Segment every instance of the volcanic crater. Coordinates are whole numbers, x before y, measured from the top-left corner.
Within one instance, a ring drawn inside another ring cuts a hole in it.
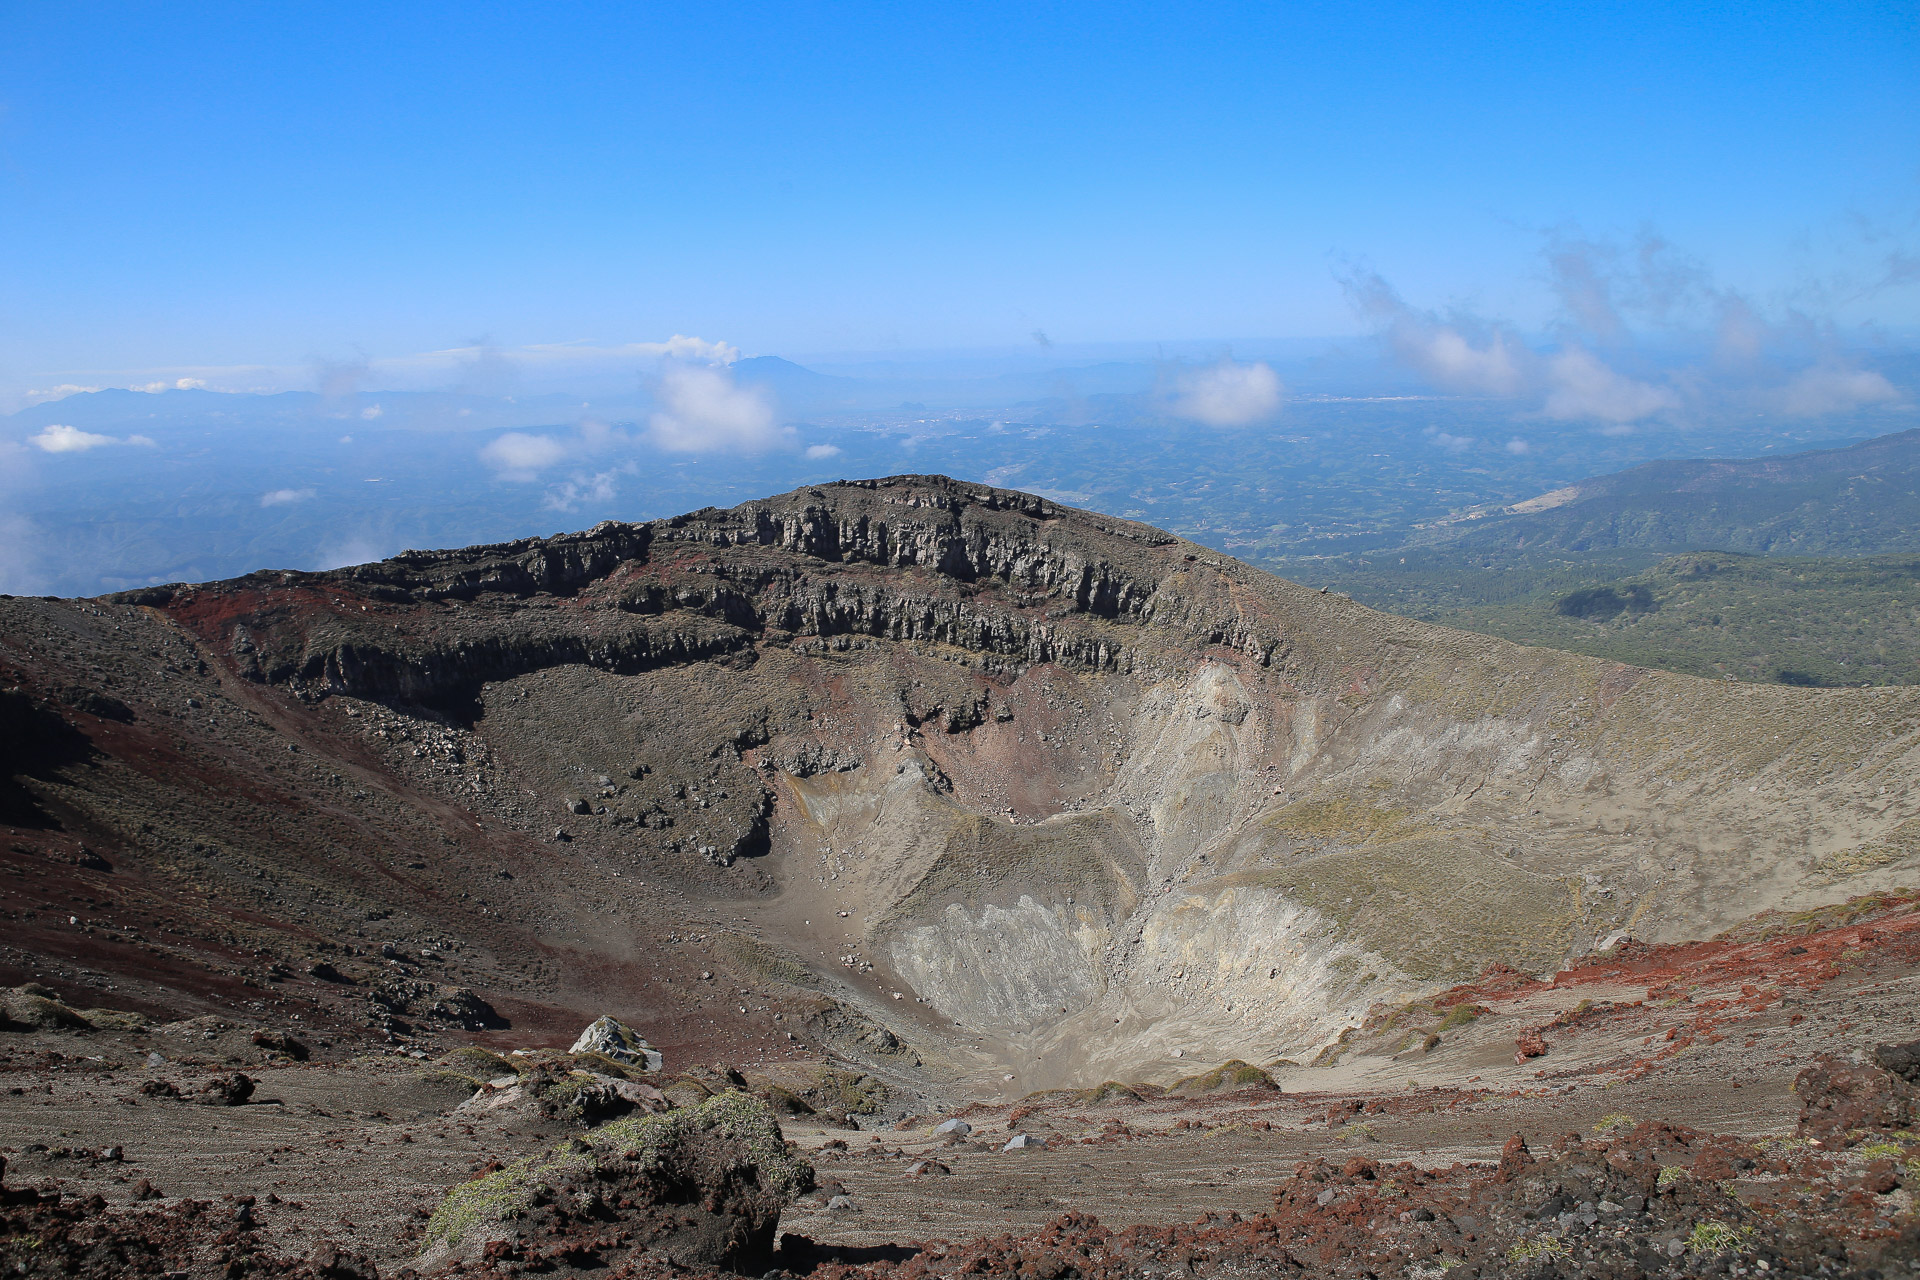
[[[1421,625],[1283,580],[1152,528],[941,476],[818,485],[735,508],[312,573],[274,572],[84,600],[0,598],[9,923],[0,978],[58,982],[69,1000],[179,1018],[250,1009],[338,1043],[555,1042],[604,1012],[639,1028],[672,1057],[842,1055],[912,1095],[1016,1098],[1037,1089],[1185,1076],[1195,1064],[1307,1062],[1378,1007],[1402,1005],[1498,966],[1544,974],[1628,938],[1659,943],[1704,938],[1760,911],[1809,909],[1910,879],[1920,837],[1913,794],[1920,691],[1820,690],[1703,681]]]

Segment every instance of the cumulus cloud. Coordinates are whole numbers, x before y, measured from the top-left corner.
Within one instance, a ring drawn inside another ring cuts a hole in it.
[[[525,482],[536,479],[539,473],[565,460],[570,452],[565,444],[550,436],[516,432],[506,432],[479,450],[482,460],[495,471],[500,479]]]
[[[1621,375],[1584,348],[1574,347],[1557,353],[1547,361],[1547,391],[1543,408],[1548,416],[1565,420],[1590,420],[1615,424],[1635,422],[1676,407],[1677,398],[1671,391]]]
[[[816,444],[805,448],[805,457],[811,460],[822,460],[842,455],[843,451],[840,447],[830,444]]]
[[[28,442],[47,453],[79,453],[106,446],[123,445],[153,447],[156,442],[147,436],[135,434],[123,438],[88,432],[69,425],[53,424],[30,437]]]
[[[1215,364],[1181,375],[1171,409],[1178,416],[1213,426],[1240,426],[1272,417],[1280,409],[1283,387],[1277,375],[1265,362],[1244,364],[1225,359]]]
[[[722,449],[761,451],[778,443],[780,438],[771,404],[761,389],[738,386],[724,367],[675,364],[665,370],[656,389],[660,407],[649,419],[650,437],[659,448],[674,452],[701,452]]]
[[[1430,431],[1429,433],[1436,444],[1451,452],[1461,452],[1475,444],[1475,437],[1457,435],[1443,431]]]
[[[313,488],[298,489],[284,488],[264,493],[259,501],[262,508],[291,505],[314,498],[316,492]]]
[[[1836,366],[1824,366],[1805,370],[1792,379],[1783,390],[1780,401],[1782,411],[1795,416],[1814,416],[1847,411],[1870,405],[1888,403],[1899,399],[1899,393],[1885,377],[1877,372]]]
[[[1519,437],[1515,437],[1508,440],[1504,447],[1507,453],[1515,455],[1525,455],[1531,452],[1531,447],[1528,441]]]
[[[69,425],[53,424],[30,438],[30,443],[48,453],[60,453],[81,452],[118,443],[114,437],[84,431]]]

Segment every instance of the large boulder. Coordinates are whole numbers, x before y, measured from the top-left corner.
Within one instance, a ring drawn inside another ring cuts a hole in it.
[[[769,1266],[781,1209],[814,1186],[814,1170],[786,1141],[770,1109],[753,1096],[731,1089],[690,1110],[618,1120],[457,1187],[449,1193],[428,1224],[426,1249],[414,1266],[423,1276],[478,1260],[532,1267],[566,1264],[581,1269],[615,1268],[644,1254],[685,1267],[714,1267],[755,1274]]]
[[[575,1054],[594,1053],[620,1063],[639,1066],[648,1071],[661,1071],[664,1065],[663,1056],[635,1031],[610,1016],[602,1015],[586,1028],[572,1046],[570,1052]]]

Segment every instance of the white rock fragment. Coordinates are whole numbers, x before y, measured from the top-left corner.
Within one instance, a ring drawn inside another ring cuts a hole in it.
[[[596,1053],[622,1063],[641,1064],[646,1071],[662,1071],[664,1063],[662,1054],[631,1029],[610,1016],[603,1015],[587,1027],[571,1048],[571,1053]]]

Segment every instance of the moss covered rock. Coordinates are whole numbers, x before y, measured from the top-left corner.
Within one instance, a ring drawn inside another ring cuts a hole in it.
[[[761,1270],[769,1262],[780,1212],[792,1199],[814,1187],[814,1170],[786,1141],[774,1116],[761,1100],[728,1090],[692,1109],[617,1121],[475,1179],[451,1191],[428,1223],[427,1248],[416,1266],[424,1272],[462,1256],[526,1262],[562,1254],[612,1268],[631,1255],[648,1252],[685,1266],[708,1265],[739,1271]]]
[[[57,1029],[84,1029],[91,1025],[83,1015],[61,1002],[57,994],[37,984],[31,983],[19,988],[0,990],[0,1015],[8,1025],[42,1030]]]
[[[1253,1089],[1278,1090],[1278,1086],[1267,1072],[1241,1060],[1233,1059],[1208,1072],[1180,1080],[1169,1089],[1169,1093],[1185,1096],[1193,1096]]]

